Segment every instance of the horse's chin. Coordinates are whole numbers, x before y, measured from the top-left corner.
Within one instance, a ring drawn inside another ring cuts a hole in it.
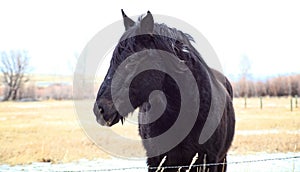
[[[115,112],[111,114],[106,114],[104,115],[110,116],[109,120],[104,120],[103,116],[97,116],[97,123],[101,125],[101,126],[105,126],[110,127],[116,124],[121,121],[122,126],[123,125],[125,121],[125,117],[126,118],[130,115],[128,114],[132,114],[134,111],[130,112],[129,112],[125,114],[122,114],[122,115],[117,112]]]
[[[106,121],[102,118],[98,118],[97,121],[101,126],[105,126],[110,127],[114,125],[120,121],[120,118],[123,124],[123,119],[121,118],[124,118],[117,113],[114,114],[113,114],[111,118],[107,121]]]

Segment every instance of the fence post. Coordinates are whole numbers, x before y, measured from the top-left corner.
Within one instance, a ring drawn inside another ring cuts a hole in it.
[[[264,108],[263,107],[262,95],[261,97],[260,95],[260,109]]]
[[[298,97],[299,96],[295,95],[295,108],[298,108]]]
[[[293,98],[291,96],[290,103],[290,109],[292,113],[293,110]]]
[[[247,108],[247,96],[245,94],[244,99],[244,108]]]

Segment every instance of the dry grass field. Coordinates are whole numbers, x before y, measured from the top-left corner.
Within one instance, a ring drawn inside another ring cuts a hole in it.
[[[38,161],[67,162],[84,158],[90,159],[99,158],[109,158],[111,156],[100,149],[87,137],[79,125],[72,101],[43,101],[39,102],[0,102],[0,164],[24,164]],[[246,154],[256,152],[300,152],[300,108],[294,108],[293,112],[290,111],[290,98],[263,98],[264,106],[261,110],[258,98],[248,99],[248,106],[244,109],[244,99],[235,99],[234,102],[236,113],[236,135],[230,153],[233,154]],[[119,124],[111,128],[116,132],[127,137],[138,139],[137,126],[128,123],[123,126]],[[127,152],[131,152],[142,151],[134,145],[131,147],[123,148],[119,145],[111,144]]]
[[[243,153],[260,152],[267,152],[271,153],[280,152],[300,152],[300,107],[296,108],[294,107],[292,113],[290,110],[290,98],[263,98],[263,109],[260,109],[260,102],[259,98],[252,98],[247,100],[247,108],[244,108],[244,99],[234,99],[234,103],[236,114],[236,133],[235,138],[233,144],[231,148],[231,152],[235,152],[239,154]],[[295,106],[295,99],[292,105]]]

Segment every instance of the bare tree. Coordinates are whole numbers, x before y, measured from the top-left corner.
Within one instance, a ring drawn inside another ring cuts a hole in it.
[[[68,66],[71,73],[73,76],[76,66],[76,65],[80,55],[78,54],[80,53],[74,52],[74,54],[73,58],[69,58],[68,61]]]
[[[10,51],[9,53],[5,52],[1,52],[0,60],[0,69],[3,77],[2,81],[5,86],[7,91],[6,91],[4,96],[3,101],[12,100],[16,100],[20,88],[21,88],[22,84],[26,83],[29,79],[26,75],[29,71],[30,70],[29,65],[29,57],[27,51],[21,51],[17,50],[19,51]]]
[[[249,57],[245,55],[240,59],[240,63],[239,66],[240,64],[239,68],[240,66],[241,77],[249,78],[247,77],[249,77],[249,73],[251,68],[251,62],[249,58],[247,58]]]
[[[251,63],[249,59],[245,54],[244,57],[243,55],[240,61],[240,64],[239,65],[241,74],[240,81],[238,81],[242,84],[240,84],[241,88],[240,89],[241,93],[240,97],[241,96],[247,97],[250,91],[249,86],[249,81],[248,83],[249,77],[249,72],[251,68]]]
[[[261,81],[257,81],[259,82],[256,82],[257,96],[261,96],[259,97],[264,96],[268,95],[267,94],[267,90],[266,86],[268,84]]]

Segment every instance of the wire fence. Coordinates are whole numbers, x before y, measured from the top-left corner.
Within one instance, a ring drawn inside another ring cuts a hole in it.
[[[271,161],[280,161],[294,159],[300,159],[300,155],[298,156],[280,157],[274,158],[258,159],[254,160],[236,161],[232,162],[216,163],[198,164],[193,165],[177,166],[170,166],[154,167],[150,167],[140,166],[132,167],[114,168],[99,169],[91,170],[86,170],[89,171],[100,171],[98,172],[105,171],[115,171],[134,170],[148,170],[146,169],[156,170],[161,168],[166,169],[177,169],[195,167],[206,167],[223,165],[238,164],[242,164],[253,163]]]

